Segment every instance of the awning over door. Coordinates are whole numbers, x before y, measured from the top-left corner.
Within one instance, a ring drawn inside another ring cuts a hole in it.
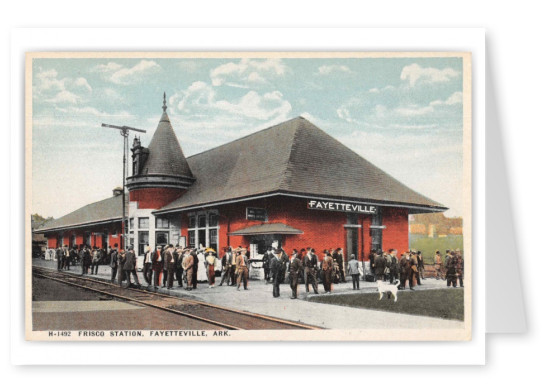
[[[229,235],[236,236],[259,235],[280,234],[289,235],[304,234],[301,230],[294,228],[282,223],[269,223],[267,224],[260,224],[248,227],[229,233]]]

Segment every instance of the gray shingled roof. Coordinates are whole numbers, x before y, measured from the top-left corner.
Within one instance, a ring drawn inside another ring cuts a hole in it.
[[[268,223],[266,224],[259,224],[251,226],[229,233],[229,235],[234,235],[243,236],[248,235],[271,234],[303,234],[303,231],[292,227],[282,223]]]
[[[149,156],[146,162],[140,171],[140,175],[155,174],[171,175],[193,177],[192,172],[184,156],[182,149],[173,129],[168,116],[166,112],[163,112],[160,121],[152,139],[148,147],[149,151]]]
[[[61,228],[67,228],[88,225],[93,225],[102,222],[113,221],[122,219],[122,202],[121,195],[117,195],[94,203],[89,204],[57,219],[51,220],[46,223],[34,232],[39,233],[49,231]],[[128,202],[126,203],[127,215],[128,213]],[[127,201],[128,201],[128,196],[126,196]]]
[[[273,193],[303,195],[407,206],[427,208],[437,211],[447,210],[444,206],[412,190],[363,158],[304,118],[298,117],[285,122],[188,158],[188,162],[197,180],[181,197],[159,210],[159,212],[186,209],[231,200]]]

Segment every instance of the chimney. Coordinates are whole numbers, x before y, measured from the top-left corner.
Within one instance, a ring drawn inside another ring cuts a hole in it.
[[[119,196],[123,194],[123,188],[121,187],[115,187],[113,190],[113,195],[114,197]]]

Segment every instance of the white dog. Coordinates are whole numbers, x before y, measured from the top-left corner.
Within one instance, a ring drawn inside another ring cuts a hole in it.
[[[397,280],[395,284],[386,284],[381,280],[377,280],[377,285],[379,296],[379,300],[381,300],[383,296],[384,293],[388,292],[388,296],[390,299],[390,294],[394,295],[394,299],[395,303],[397,300],[398,284],[401,283]]]

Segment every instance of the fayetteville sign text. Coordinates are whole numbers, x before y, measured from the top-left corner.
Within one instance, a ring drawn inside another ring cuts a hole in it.
[[[367,214],[377,214],[377,207],[372,205],[367,205],[352,203],[340,202],[336,202],[316,200],[309,200],[307,205],[309,210],[310,209],[325,210],[343,212],[351,212]]]

